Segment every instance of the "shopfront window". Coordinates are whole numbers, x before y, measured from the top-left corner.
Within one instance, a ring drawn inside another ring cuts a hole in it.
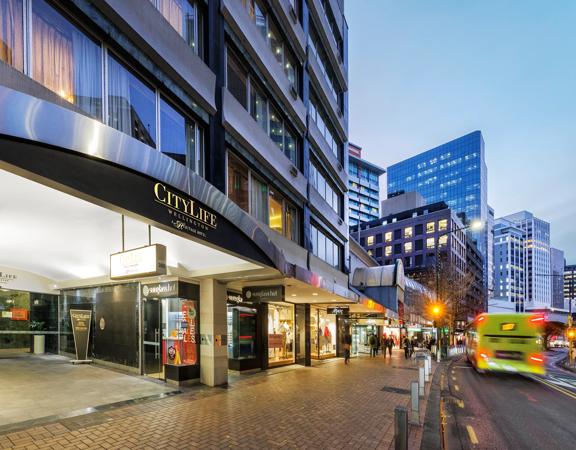
[[[156,99],[155,92],[124,67],[114,58],[114,57],[108,56],[108,119],[109,125],[151,146],[156,148]]]
[[[250,359],[255,359],[257,355],[256,342],[257,317],[257,310],[253,308],[238,306],[229,306],[228,309],[228,358],[237,360]]]
[[[32,75],[34,79],[66,100],[74,104],[93,117],[102,118],[102,84],[101,48],[82,33],[62,16],[44,2],[39,0],[33,3],[32,14],[32,60],[33,66]],[[4,35],[4,31],[0,31],[0,36]],[[5,46],[0,45],[0,50]]]
[[[319,359],[327,358],[336,356],[336,316],[327,314],[327,310],[313,307],[311,309],[311,351],[312,358]]]
[[[248,170],[235,158],[229,154],[228,159],[228,197],[238,205],[239,207],[248,212],[249,208],[248,179]]]
[[[23,21],[23,4],[22,0],[0,0],[0,60],[20,71],[23,72],[24,68],[24,44]]]
[[[268,360],[270,366],[294,362],[294,306],[289,304],[272,303],[268,303]]]
[[[190,300],[177,298],[162,299],[162,320],[163,324],[162,339],[162,344],[163,364],[176,366],[189,365],[195,365],[199,364],[199,349],[198,302],[194,300]]]

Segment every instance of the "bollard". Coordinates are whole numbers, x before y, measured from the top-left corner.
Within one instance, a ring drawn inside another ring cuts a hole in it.
[[[396,406],[394,413],[395,413],[395,450],[408,450],[408,416],[407,409],[402,406]]]
[[[427,364],[428,370],[428,375],[429,379],[427,380],[428,382],[431,376],[431,355],[428,355],[425,361],[426,366]]]
[[[415,424],[419,424],[419,386],[417,381],[412,381],[411,384],[411,423]]]
[[[424,364],[424,374],[425,382],[428,383],[430,379],[430,371],[428,366],[428,362],[427,358],[423,360]]]
[[[419,381],[418,379],[419,387],[419,393],[420,397],[424,397],[425,381],[424,371],[424,367],[419,367]]]

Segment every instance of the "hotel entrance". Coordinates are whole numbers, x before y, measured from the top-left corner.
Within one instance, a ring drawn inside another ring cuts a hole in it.
[[[142,370],[143,374],[152,378],[164,380],[165,378],[164,372],[162,344],[161,335],[162,331],[162,302],[166,301],[153,298],[144,298],[142,303],[143,313],[142,325],[143,323],[142,336],[143,359]]]

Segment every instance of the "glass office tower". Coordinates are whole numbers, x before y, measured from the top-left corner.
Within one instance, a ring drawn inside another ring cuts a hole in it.
[[[484,141],[480,130],[468,134],[391,166],[387,168],[388,184],[388,198],[406,192],[417,191],[423,196],[428,204],[444,201],[467,225],[475,220],[479,220],[486,225],[482,231],[468,233],[475,242],[484,259],[484,279],[487,286],[488,268],[491,264],[488,248],[488,228],[487,179],[487,167],[485,161]]]

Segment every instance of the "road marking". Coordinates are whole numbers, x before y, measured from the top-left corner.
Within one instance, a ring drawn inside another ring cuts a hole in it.
[[[458,385],[454,385],[455,390],[458,391],[460,390]]]
[[[473,445],[477,445],[479,442],[477,438],[476,434],[472,426],[471,425],[467,425],[466,427],[470,440],[471,441]]]
[[[452,376],[452,380],[455,381],[456,381],[456,377],[454,376]]]
[[[537,377],[532,377],[533,379],[542,383],[545,384],[553,389],[557,390],[557,391],[566,395],[571,398],[576,399],[576,395],[573,393],[564,388],[557,385],[551,383],[541,378]]]
[[[464,401],[462,400],[458,400],[456,401],[458,406],[462,409],[464,409]]]

